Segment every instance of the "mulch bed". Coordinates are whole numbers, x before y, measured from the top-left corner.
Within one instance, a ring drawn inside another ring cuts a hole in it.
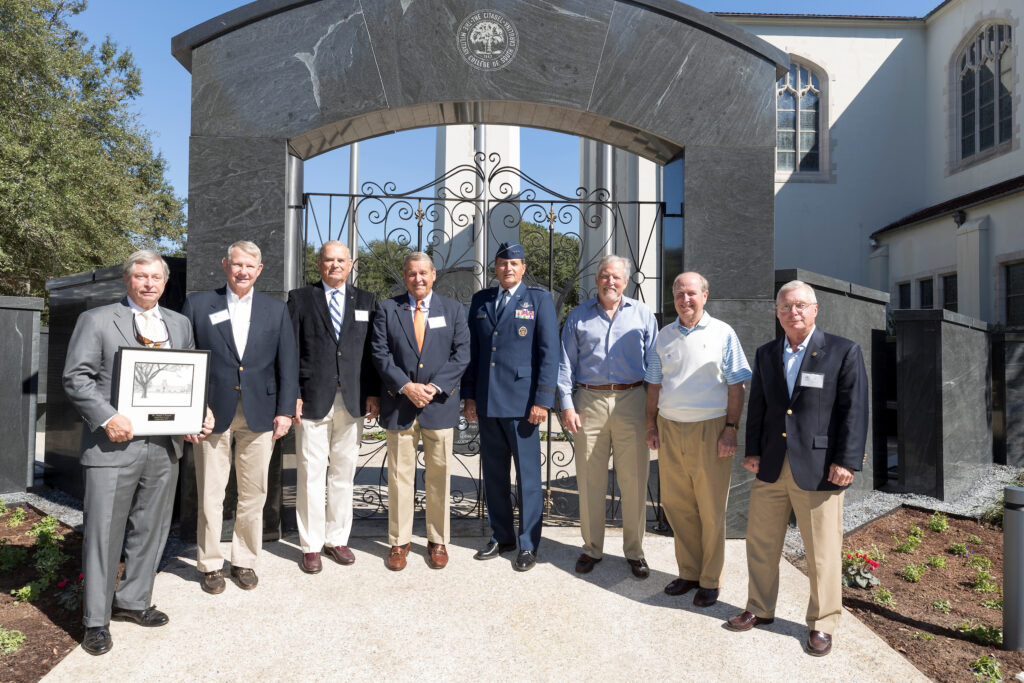
[[[16,653],[0,654],[0,681],[11,682],[38,681],[78,645],[84,633],[80,608],[72,612],[58,604],[54,586],[47,590],[34,602],[16,603],[11,591],[21,588],[39,576],[32,566],[31,550],[28,559],[16,568],[0,574],[0,626],[22,632],[26,638]],[[13,527],[7,526],[14,507],[0,518],[0,539],[7,539],[8,544],[31,548],[36,539],[26,535],[33,525],[46,516],[35,509],[22,504],[28,511],[24,522]],[[81,570],[81,534],[61,523],[59,533],[65,535],[61,550],[69,556],[59,571],[59,576],[71,580],[77,579]]]

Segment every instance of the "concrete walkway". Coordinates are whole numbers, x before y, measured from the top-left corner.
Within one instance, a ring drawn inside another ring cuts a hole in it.
[[[154,602],[171,617],[169,626],[152,630],[121,622],[111,623],[114,650],[97,658],[75,649],[43,680],[72,682],[110,680],[288,681],[301,679],[424,680],[692,680],[823,681],[827,680],[926,681],[925,677],[852,616],[845,613],[832,655],[817,659],[802,652],[808,579],[786,562],[782,564],[779,611],[774,625],[739,634],[723,629],[722,622],[742,609],[746,595],[746,573],[743,541],[728,541],[723,591],[719,603],[706,611],[692,607],[692,594],[672,599],[661,590],[676,574],[671,538],[649,534],[644,545],[653,572],[646,582],[634,579],[619,551],[621,535],[610,529],[605,547],[611,551],[589,576],[578,576],[572,569],[580,547],[577,528],[545,528],[537,567],[524,575],[512,571],[510,554],[488,562],[473,561],[472,554],[486,539],[458,536],[449,547],[450,565],[440,572],[426,566],[424,538],[415,538],[406,571],[388,572],[382,562],[388,549],[381,537],[352,539],[356,563],[345,568],[324,557],[324,572],[309,577],[298,570],[296,536],[264,546],[257,590],[246,592],[229,582],[226,592],[216,597],[200,591],[193,552],[172,562],[157,576]]]

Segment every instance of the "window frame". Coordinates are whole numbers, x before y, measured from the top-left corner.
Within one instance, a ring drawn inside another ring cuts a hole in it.
[[[825,69],[811,60],[800,55],[790,54],[791,68],[795,67],[798,74],[802,68],[817,78],[818,100],[818,137],[817,141],[818,155],[818,169],[814,171],[799,171],[799,158],[793,170],[779,169],[778,158],[779,111],[778,107],[780,92],[779,80],[776,81],[775,114],[776,139],[775,154],[775,179],[777,183],[794,182],[834,182],[834,175],[832,167],[831,151],[829,91],[829,76]],[[794,131],[796,152],[799,156],[800,136],[800,114],[798,93],[795,126]]]
[[[958,296],[959,285],[957,272],[943,273],[937,278],[941,286],[941,309],[953,312],[958,312],[958,299],[954,299],[952,302],[948,301],[950,279],[952,279],[953,287],[953,293]],[[955,308],[949,308],[948,306],[951,303]]]
[[[1024,269],[1024,261],[1001,263],[1003,271],[1002,275],[1004,284],[1003,294],[1001,303],[1003,308],[1003,320],[1007,328],[1018,329],[1024,327],[1024,320],[1016,322],[1011,322],[1010,317],[1010,301],[1011,297],[1020,298],[1024,298],[1024,289],[1018,293],[1011,293],[1010,288],[1010,268],[1020,268]]]
[[[918,298],[918,308],[922,310],[935,310],[935,281],[934,277],[925,277],[917,280]],[[926,287],[929,295],[930,301],[927,307],[924,304],[924,296]]]
[[[895,297],[897,306],[897,310],[908,310],[913,308],[913,290],[911,281],[907,280],[908,281],[898,282],[895,285]],[[906,303],[903,299],[903,288],[906,287]],[[907,306],[903,306],[905,302]]]

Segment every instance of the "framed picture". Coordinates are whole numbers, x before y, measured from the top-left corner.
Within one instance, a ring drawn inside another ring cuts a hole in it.
[[[140,436],[197,434],[201,431],[206,408],[210,351],[201,350],[182,350],[130,347],[121,347],[115,408],[131,420],[134,434]]]

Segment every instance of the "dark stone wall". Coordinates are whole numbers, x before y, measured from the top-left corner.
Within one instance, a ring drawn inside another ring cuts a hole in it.
[[[4,382],[0,383],[0,413],[4,418],[0,437],[4,446],[0,449],[0,493],[25,491],[32,483],[35,454],[35,430],[39,359],[40,313],[43,307],[42,298],[20,297],[0,297],[0,365],[4,370]]]

